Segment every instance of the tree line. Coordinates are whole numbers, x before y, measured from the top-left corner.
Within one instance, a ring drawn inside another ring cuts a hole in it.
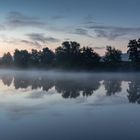
[[[2,66],[6,66],[11,67],[9,66],[14,66],[22,68],[31,68],[29,67],[38,68],[53,68],[72,69],[76,69],[107,70],[135,70],[140,70],[140,65],[139,67],[140,61],[140,39],[136,40],[130,40],[128,44],[128,50],[127,52],[129,56],[129,61],[125,62],[122,61],[122,54],[121,50],[115,48],[107,45],[105,54],[102,58],[97,52],[96,53],[92,47],[81,47],[80,44],[74,41],[67,41],[63,42],[61,46],[56,48],[55,52],[51,50],[47,47],[42,49],[43,50],[32,49],[30,53],[26,50],[20,50],[16,49],[14,52],[13,57],[9,52],[4,54],[0,60],[1,67]]]

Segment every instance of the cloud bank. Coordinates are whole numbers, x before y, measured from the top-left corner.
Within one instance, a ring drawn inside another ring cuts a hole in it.
[[[125,27],[109,26],[94,25],[90,25],[85,27],[89,30],[94,30],[94,33],[95,31],[97,37],[102,38],[106,38],[110,40],[114,40],[121,37],[135,35],[140,33],[140,27]]]
[[[16,12],[9,12],[6,18],[6,24],[11,27],[17,28],[18,27],[35,27],[40,28],[45,27],[46,23],[40,21],[40,19],[38,18],[25,15],[22,13],[18,12],[14,11]]]
[[[35,41],[45,44],[49,42],[56,43],[54,42],[59,42],[60,40],[56,38],[52,37],[47,37],[43,34],[39,33],[33,33],[25,35],[29,37],[29,39],[32,39],[30,40]]]

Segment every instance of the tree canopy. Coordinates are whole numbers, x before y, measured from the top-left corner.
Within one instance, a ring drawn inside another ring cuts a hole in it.
[[[61,44],[62,45],[58,47],[53,51],[47,47],[40,49],[42,50],[32,49],[30,53],[28,50],[22,50],[16,49],[13,55],[13,57],[9,52],[4,54],[0,60],[0,64],[8,66],[15,66],[25,68],[29,67],[40,68],[54,68],[75,69],[87,69],[98,70],[113,69],[115,65],[115,70],[117,70],[116,68],[127,70],[137,68],[135,69],[140,70],[140,65],[139,67],[140,59],[140,39],[136,40],[130,40],[128,44],[128,50],[127,52],[131,61],[127,61],[127,62],[122,61],[122,52],[118,49],[115,48],[111,46],[107,46],[106,49],[105,55],[101,57],[98,53],[94,51],[93,47],[81,47],[81,46],[78,42],[72,41],[66,41]],[[136,65],[132,65],[135,63],[136,61]]]
[[[128,45],[128,49],[129,59],[133,62],[140,62],[140,39],[136,40],[130,40]]]
[[[122,52],[121,51],[110,46],[107,46],[106,50],[108,51],[105,53],[104,61],[110,63],[118,63],[122,61],[121,54],[122,56]]]

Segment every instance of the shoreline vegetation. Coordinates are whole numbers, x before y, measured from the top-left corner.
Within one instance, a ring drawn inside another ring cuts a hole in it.
[[[90,47],[81,47],[80,44],[74,41],[69,41],[63,42],[61,46],[56,48],[54,52],[48,48],[47,47],[40,50],[32,49],[31,53],[26,50],[20,50],[16,49],[13,55],[13,56],[8,52],[3,55],[0,60],[0,68],[15,69],[29,69],[44,70],[69,71],[82,71],[80,72],[89,71],[102,72],[107,71],[111,72],[115,71],[122,72],[140,71],[140,39],[136,40],[130,40],[128,44],[128,49],[127,53],[129,57],[127,61],[122,61],[122,52],[119,50],[110,46],[107,46],[106,49],[105,55],[102,57],[97,53]]]

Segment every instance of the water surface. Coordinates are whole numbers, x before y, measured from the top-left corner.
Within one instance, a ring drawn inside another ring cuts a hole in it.
[[[34,71],[26,72],[28,71],[0,71],[0,140],[94,140],[132,140],[132,139],[139,140],[140,138],[140,98],[140,73],[133,73],[126,74],[120,73],[79,73],[69,73]]]

